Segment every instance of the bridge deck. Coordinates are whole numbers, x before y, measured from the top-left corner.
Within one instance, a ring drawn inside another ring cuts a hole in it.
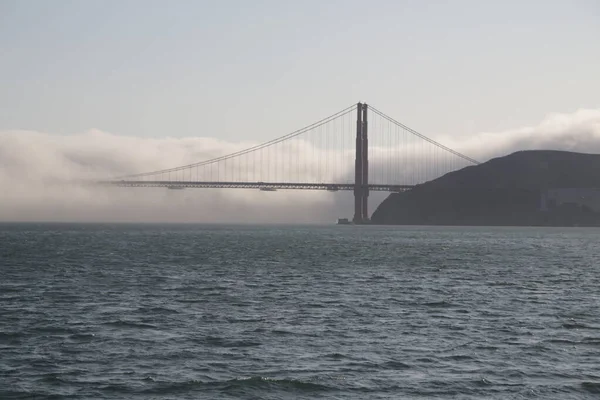
[[[215,182],[193,181],[174,181],[115,180],[111,181],[101,181],[96,183],[103,185],[125,187],[163,187],[173,189],[198,188],[219,188],[258,189],[267,191],[274,190],[315,190],[338,191],[353,191],[356,186],[352,183],[343,184],[327,183],[300,183],[266,182]],[[370,191],[379,191],[398,192],[407,191],[413,188],[413,185],[401,185],[369,184],[368,187]]]

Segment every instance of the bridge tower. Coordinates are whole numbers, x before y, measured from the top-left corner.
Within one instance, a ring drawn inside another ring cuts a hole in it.
[[[367,223],[369,219],[368,210],[368,198],[369,194],[368,183],[368,122],[367,118],[368,110],[368,104],[357,103],[357,120],[356,143],[355,174],[354,196],[355,200],[355,209],[353,222],[357,224]]]
[[[368,153],[368,122],[367,118],[368,110],[368,105],[365,103],[362,108],[363,109],[362,128],[362,222],[365,223],[369,222],[368,206],[369,188],[369,183],[368,174],[369,170]]]

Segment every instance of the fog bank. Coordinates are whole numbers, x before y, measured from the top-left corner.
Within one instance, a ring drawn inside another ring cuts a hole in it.
[[[337,217],[352,217],[352,192],[277,191],[196,189],[175,191],[163,189],[135,188],[106,188],[72,184],[72,180],[109,178],[116,176],[166,168],[192,163],[246,148],[257,143],[247,142],[232,143],[212,138],[156,138],[126,137],[96,130],[92,130],[76,135],[65,135],[26,131],[0,131],[0,221],[56,221],[159,222],[254,223],[333,223]],[[520,150],[547,149],[600,153],[600,110],[580,110],[570,114],[552,114],[535,126],[517,128],[502,132],[484,132],[471,137],[431,137],[448,146],[481,161]],[[384,197],[385,193],[373,193],[370,199],[372,211]]]

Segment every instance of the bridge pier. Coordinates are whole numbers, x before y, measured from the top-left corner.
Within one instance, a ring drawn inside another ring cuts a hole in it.
[[[367,104],[357,103],[357,120],[356,143],[355,176],[354,195],[355,205],[353,222],[357,225],[369,222],[368,207],[368,198],[369,194],[368,183],[368,138],[367,133],[368,129],[367,118],[368,108]]]

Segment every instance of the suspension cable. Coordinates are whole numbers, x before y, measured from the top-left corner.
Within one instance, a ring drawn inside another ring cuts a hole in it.
[[[113,179],[135,178],[160,174],[163,173],[179,171],[183,169],[211,164],[224,160],[242,155],[265,148],[288,139],[296,137],[313,129],[317,128],[349,113],[353,112],[356,108],[356,104],[355,104],[338,112],[309,125],[285,135],[252,147],[232,153],[207,160],[182,166],[148,172],[120,176]]]
[[[456,151],[422,134],[418,132],[390,117],[375,108],[371,105],[368,107],[374,112],[383,118],[401,127],[416,136],[440,148],[476,165],[480,164],[480,162],[474,159]]]

